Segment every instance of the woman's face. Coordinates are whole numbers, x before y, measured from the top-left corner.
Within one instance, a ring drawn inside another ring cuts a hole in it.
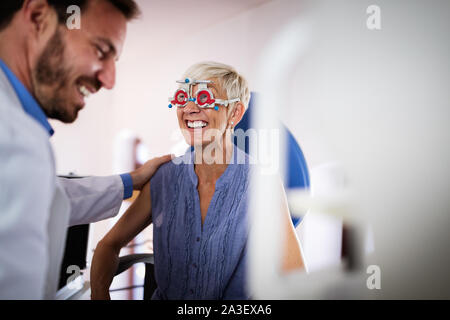
[[[187,143],[192,146],[205,146],[207,145],[216,139],[222,139],[226,131],[228,125],[228,109],[230,106],[226,107],[219,105],[219,110],[215,110],[212,108],[199,108],[194,102],[190,101],[185,107],[179,107],[177,110],[177,115],[180,128]],[[214,81],[206,86],[212,91],[215,99],[228,100],[226,90],[222,88],[216,78],[205,79]],[[192,95],[195,96],[198,85],[192,87]]]

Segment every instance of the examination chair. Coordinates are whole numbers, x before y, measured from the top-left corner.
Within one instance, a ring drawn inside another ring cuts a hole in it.
[[[302,150],[294,137],[288,129],[284,127],[285,134],[286,134],[288,154],[286,158],[287,164],[287,175],[285,181],[285,186],[287,189],[298,188],[310,188],[310,181],[308,168]],[[137,263],[144,263],[145,265],[144,296],[144,300],[150,299],[156,287],[156,282],[154,276],[154,261],[153,254],[132,254],[120,257],[118,268],[115,275],[118,275]],[[255,106],[258,94],[252,92],[248,109],[240,123],[236,126],[235,130],[240,129],[245,131],[251,127],[250,122],[251,116]],[[293,226],[297,227],[301,220],[299,217],[292,217]],[[245,150],[248,154],[249,148],[249,142],[245,141]],[[130,288],[124,288],[122,289],[115,289],[114,291],[126,290]]]

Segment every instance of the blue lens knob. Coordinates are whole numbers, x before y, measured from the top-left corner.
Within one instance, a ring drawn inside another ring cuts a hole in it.
[[[190,82],[189,78],[186,78],[185,81],[185,83],[189,83]]]
[[[216,106],[215,105],[214,110],[218,111],[220,109],[218,108],[220,107]]]
[[[169,104],[168,107],[171,108],[173,107],[172,104]]]

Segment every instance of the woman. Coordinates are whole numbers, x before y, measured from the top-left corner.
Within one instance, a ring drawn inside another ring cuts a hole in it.
[[[188,144],[193,147],[184,155],[162,166],[144,188],[137,199],[113,228],[99,243],[95,251],[91,271],[91,290],[93,299],[109,299],[109,287],[117,268],[120,249],[129,243],[136,235],[153,222],[154,226],[153,232],[155,268],[157,287],[152,299],[250,299],[246,286],[246,247],[248,231],[247,220],[249,173],[248,155],[234,146],[231,137],[232,130],[243,117],[249,101],[249,91],[246,80],[231,67],[220,63],[208,62],[196,64],[187,70],[169,107],[176,107],[179,125]],[[285,200],[282,208],[285,228],[284,237],[285,241],[282,268],[285,272],[303,266],[299,245]]]

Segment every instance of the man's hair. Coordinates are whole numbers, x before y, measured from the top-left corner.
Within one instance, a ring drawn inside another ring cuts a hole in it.
[[[186,77],[198,80],[204,80],[212,78],[217,78],[221,86],[227,91],[227,99],[241,98],[240,99],[246,109],[247,109],[250,97],[250,93],[247,80],[232,67],[228,65],[216,62],[208,61],[206,62],[201,62],[193,65],[187,70],[183,76],[184,79]]]
[[[0,0],[0,31],[6,28],[11,22],[14,16],[22,7],[24,3],[24,0]],[[58,16],[59,23],[65,23],[68,16],[67,12],[67,8],[72,5],[78,6],[81,10],[88,5],[88,2],[93,0],[47,0],[48,4],[54,8]],[[140,10],[138,6],[134,0],[103,0],[113,4],[129,21],[139,16]]]

